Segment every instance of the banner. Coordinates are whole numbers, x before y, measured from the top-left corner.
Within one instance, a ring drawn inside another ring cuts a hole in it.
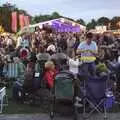
[[[12,12],[12,30],[13,32],[17,32],[17,12]]]
[[[25,26],[24,15],[25,14],[20,14],[19,17],[19,24],[21,29]]]
[[[29,16],[24,16],[25,27],[26,25],[27,27],[30,23],[30,21]]]

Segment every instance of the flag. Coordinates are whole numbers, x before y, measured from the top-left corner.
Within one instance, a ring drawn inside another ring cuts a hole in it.
[[[20,14],[19,17],[19,24],[21,29],[25,26],[24,15],[25,14]]]
[[[27,26],[31,23],[30,22],[29,16],[24,16],[24,21],[26,26]]]
[[[12,12],[12,30],[13,32],[17,32],[17,12]]]

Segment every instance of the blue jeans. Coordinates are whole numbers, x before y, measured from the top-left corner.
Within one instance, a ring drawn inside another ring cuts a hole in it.
[[[79,71],[81,74],[92,75],[96,75],[96,69],[95,62],[90,62],[92,63],[84,63],[80,66]]]

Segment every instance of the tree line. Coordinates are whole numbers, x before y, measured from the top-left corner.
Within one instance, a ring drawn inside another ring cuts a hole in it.
[[[12,23],[12,18],[11,13],[15,11],[19,14],[22,14],[27,15],[31,17],[25,10],[17,8],[16,5],[13,5],[9,3],[6,3],[0,6],[0,26],[1,26],[6,30],[4,31],[11,32],[12,32],[12,27],[11,29]],[[18,32],[20,28],[19,23],[19,16],[17,16],[17,24]]]
[[[11,14],[14,10],[15,11],[19,14],[22,14],[20,13],[30,16],[31,20],[30,23],[33,24],[44,21],[55,19],[62,17],[63,17],[76,22],[78,23],[86,26],[88,30],[93,29],[96,27],[94,26],[102,25],[106,25],[108,28],[109,29],[113,30],[118,29],[120,28],[120,17],[118,16],[116,16],[111,19],[110,19],[106,17],[101,17],[98,19],[97,20],[93,19],[88,23],[87,23],[82,19],[81,18],[77,20],[74,20],[70,18],[68,18],[59,14],[60,13],[54,12],[50,15],[45,15],[39,14],[41,15],[32,16],[27,13],[27,11],[17,8],[16,5],[13,5],[9,3],[6,3],[0,6],[0,25],[2,25],[5,30],[5,31],[12,32],[11,27]],[[17,27],[20,28],[19,23]],[[19,22],[19,18],[17,18],[18,20],[18,24]]]

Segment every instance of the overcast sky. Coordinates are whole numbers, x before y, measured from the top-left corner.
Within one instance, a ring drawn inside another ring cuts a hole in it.
[[[68,17],[76,19],[81,18],[82,18],[88,22],[91,18],[93,18],[97,19],[98,17],[105,16],[112,18],[114,16],[120,16],[120,0],[0,0],[0,4],[2,4],[8,1],[9,2],[17,5],[19,8],[27,10],[29,14],[33,15],[44,14],[50,14],[55,11],[56,11],[62,15]]]

